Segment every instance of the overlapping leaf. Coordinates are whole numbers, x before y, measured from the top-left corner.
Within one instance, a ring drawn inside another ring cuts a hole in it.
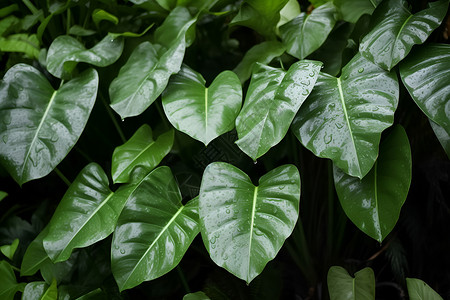
[[[356,23],[362,15],[367,14],[372,14],[374,10],[381,1],[382,0],[354,0],[350,1],[346,0],[334,0],[333,3],[337,8],[340,14],[342,19],[348,22]]]
[[[397,126],[392,132],[381,144],[379,156],[371,171],[361,180],[355,177],[349,176],[335,166],[334,171],[335,186],[342,207],[349,218],[358,228],[371,237],[381,243],[386,236],[392,231],[399,217],[401,208],[406,199],[411,181],[411,152],[407,135],[402,126]]]
[[[235,120],[239,112],[242,101],[242,90],[240,82],[236,74],[230,71],[224,71],[216,77],[209,87],[205,87],[206,82],[200,73],[195,72],[195,71],[184,65],[180,72],[172,78],[162,98],[162,102],[165,113],[172,125],[177,129],[183,132],[207,145],[214,139],[220,135],[233,129]]]
[[[212,259],[216,264],[225,268],[233,274],[249,283],[262,271],[267,263],[275,257],[287,237],[291,234],[298,217],[300,193],[300,178],[297,168],[292,165],[281,166],[271,171],[260,178],[258,186],[254,186],[248,176],[237,168],[229,164],[221,162],[216,162],[209,165],[204,172],[200,189],[199,204],[200,225],[203,241]]]
[[[311,94],[300,109],[293,123],[292,128],[296,136],[302,144],[317,156],[331,159],[335,165],[351,176],[362,178],[370,171],[378,155],[378,149],[381,133],[384,129],[392,125],[394,114],[398,104],[399,86],[395,75],[387,72],[368,61],[358,53],[343,69],[340,78],[321,73]]]
[[[130,181],[130,174],[135,167],[145,167],[149,172],[158,165],[161,161],[170,151],[173,144],[174,134],[173,129],[159,136],[156,141],[153,139],[151,127],[144,123],[126,143],[116,148],[113,153],[111,170],[113,182],[116,183],[125,183]]]
[[[31,282],[26,285],[22,296],[22,300],[30,300],[41,299],[46,289],[48,289],[48,285],[43,281],[34,281],[36,282]]]
[[[286,71],[259,64],[252,77],[243,107],[236,120],[236,127],[239,139],[236,143],[242,151],[255,160],[267,152],[273,146],[279,143],[285,135],[295,115],[313,88],[319,73],[322,62],[304,60],[295,63]]]
[[[330,298],[332,300],[375,300],[375,278],[373,270],[367,267],[355,273],[355,277],[351,277],[343,267],[333,266],[329,269],[327,280]]]
[[[411,300],[443,300],[443,298],[437,293],[428,285],[423,281],[419,279],[413,278],[406,278],[407,287],[409,298]]]
[[[336,22],[335,16],[336,10],[332,2],[329,2],[313,10],[311,14],[304,12],[289,22],[280,27],[280,34],[288,53],[301,60],[316,50],[324,43]]]
[[[115,193],[127,198],[127,202],[119,219],[118,224],[113,236],[111,262],[112,271],[120,290],[129,289],[145,281],[151,280],[161,276],[170,271],[178,264],[194,238],[198,233],[198,203],[196,199],[191,200],[184,207],[181,203],[181,194],[171,172],[168,167],[159,167],[146,176],[139,182],[132,185],[124,186]]]
[[[450,158],[450,133],[445,130],[445,129],[434,122],[430,120],[429,121],[431,126],[435,134],[442,146],[448,157]]]
[[[42,266],[48,263],[51,263],[51,261],[43,246],[43,241],[44,237],[48,234],[48,226],[46,226],[39,234],[30,244],[24,254],[21,265],[20,276],[31,276],[35,274]]]
[[[23,291],[26,284],[24,283],[18,283],[15,276],[14,272],[10,264],[5,261],[0,261],[0,299],[10,300],[14,299],[14,295],[19,291]]]
[[[21,185],[28,181],[45,176],[52,171],[54,167],[60,163],[77,141],[86,124],[95,101],[98,87],[98,76],[96,71],[92,69],[87,70],[75,78],[61,86],[58,90],[54,90],[43,74],[34,68],[24,64],[18,64],[8,70],[0,84],[0,134],[1,138],[0,161],[16,181]]]
[[[439,26],[446,14],[449,3],[449,0],[442,0],[435,2],[429,2],[429,8],[412,15],[407,7],[408,3],[404,0],[385,0],[378,5],[372,16],[371,21],[373,28],[363,39],[360,45],[360,51],[362,55],[379,66],[386,70],[390,70],[398,63],[407,56],[411,49],[416,44],[422,44],[434,30]]]
[[[114,193],[108,188],[109,182],[107,176],[100,166],[92,162],[82,170],[66,192],[49,223],[48,233],[43,242],[44,248],[53,262],[58,262],[63,261],[69,258],[74,248],[79,248],[88,246],[107,237],[115,228],[116,222],[123,207],[126,199],[119,197],[114,197]]]
[[[106,35],[100,42],[90,49],[86,49],[84,45],[76,39],[70,36],[64,35],[56,38],[49,47],[47,55],[47,68],[50,73],[56,77],[61,78],[69,78],[77,63],[81,62],[90,64],[99,67],[105,67],[115,62],[119,58],[122,53],[124,43],[123,38],[119,37],[113,38],[112,36]]]

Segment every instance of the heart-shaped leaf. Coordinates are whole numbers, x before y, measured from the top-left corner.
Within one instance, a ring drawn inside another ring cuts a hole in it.
[[[327,280],[330,298],[332,300],[375,300],[375,278],[373,270],[367,267],[355,273],[355,277],[351,277],[344,268],[337,266],[332,266],[329,270]]]
[[[42,266],[48,263],[52,263],[46,252],[43,245],[43,239],[47,236],[48,232],[48,226],[46,226],[39,234],[30,244],[24,254],[21,265],[20,276],[31,276],[35,274]]]
[[[362,40],[359,50],[362,55],[379,66],[386,70],[390,70],[398,63],[407,56],[411,49],[416,44],[422,44],[434,30],[439,26],[446,14],[449,3],[449,0],[442,0],[435,2],[429,2],[429,8],[412,15],[407,7],[408,3],[404,0],[385,0],[378,5],[372,16],[371,21],[373,28]]]
[[[14,299],[14,295],[19,291],[23,291],[25,287],[26,283],[17,283],[17,281],[13,270],[10,264],[5,261],[0,261],[0,299],[10,300]]]
[[[303,59],[316,50],[324,43],[336,22],[335,16],[336,10],[332,2],[329,2],[313,10],[311,14],[304,12],[289,22],[280,27],[280,34],[288,53],[299,59]]]
[[[186,294],[183,298],[183,300],[210,300],[210,299],[204,292],[200,291],[198,291],[198,292]]]
[[[161,26],[155,33],[156,38],[156,43],[144,42],[135,48],[127,62],[120,70],[119,75],[112,82],[109,88],[109,92],[111,100],[111,106],[123,119],[127,117],[137,116],[147,109],[163,91],[167,85],[171,75],[179,72],[187,45],[187,34],[188,30],[197,19],[192,17],[186,7],[178,7],[174,9]],[[177,26],[182,24],[182,28]]]
[[[86,247],[95,243],[105,238],[113,232],[120,213],[125,203],[126,198],[118,197],[114,197],[114,193],[108,188],[109,182],[107,176],[100,166],[92,162],[84,168],[78,175],[65,194],[49,223],[49,231],[43,242],[44,248],[53,262],[58,262],[66,260],[69,258],[74,248]]]
[[[258,186],[254,186],[248,176],[239,169],[229,164],[221,162],[216,162],[209,165],[204,172],[200,189],[199,204],[200,225],[203,241],[213,261],[233,274],[249,283],[261,273],[267,263],[275,257],[286,239],[292,232],[298,217],[300,194],[300,176],[296,167],[292,165],[281,166],[269,172],[260,178]]]
[[[362,179],[350,176],[346,174],[338,168],[334,167],[334,178],[336,190],[342,207],[349,218],[358,228],[368,235],[381,243],[386,236],[392,231],[399,217],[401,208],[406,199],[411,181],[411,152],[408,138],[404,130],[401,126],[397,126],[393,130],[391,134],[381,143],[379,156],[371,171]]]
[[[378,155],[378,149],[381,133],[384,129],[392,125],[395,111],[398,104],[399,87],[396,76],[383,70],[358,54],[342,69],[342,75],[338,78],[322,73],[319,77],[313,91],[300,109],[293,123],[292,128],[296,136],[302,144],[317,156],[331,159],[335,165],[351,176],[362,178],[367,174],[372,167]]]
[[[427,116],[430,119],[442,127],[448,132],[450,132],[450,92],[448,79],[450,75],[450,45],[440,44],[430,44],[419,48],[412,52],[410,56],[400,65],[400,74],[403,82],[409,93],[418,106]]]
[[[121,291],[138,285],[143,282],[157,278],[165,274],[171,270],[178,264],[194,238],[198,233],[198,202],[196,197],[184,206],[181,203],[181,194],[169,167],[159,167],[146,176],[136,184],[121,187],[116,193],[124,195],[128,200],[119,218],[117,227],[114,233],[112,245],[111,264],[113,274]]]
[[[423,281],[419,279],[413,278],[406,278],[407,288],[410,300],[443,300],[443,298],[437,293],[428,285]]]
[[[0,246],[0,252],[4,255],[11,260],[13,260],[13,257],[16,251],[19,244],[19,239],[15,239],[10,245],[6,245]]]
[[[122,37],[113,38],[112,36],[106,35],[100,42],[90,49],[86,49],[84,45],[76,39],[70,36],[64,35],[56,38],[49,47],[47,55],[47,68],[50,73],[56,77],[61,78],[69,78],[77,63],[81,62],[90,64],[99,67],[104,67],[112,64],[119,58],[122,53],[124,44]]]
[[[224,71],[217,76],[208,88],[204,87],[206,82],[202,76],[187,66],[183,66],[180,72],[173,77],[162,97],[162,102],[165,113],[172,125],[177,129],[183,132],[207,145],[214,139],[220,135],[233,129],[235,120],[241,107],[242,99],[242,90],[240,82],[236,74],[230,71]]]
[[[154,169],[170,151],[173,144],[174,134],[173,129],[159,136],[155,142],[153,139],[151,127],[144,123],[126,143],[116,148],[113,153],[112,160],[112,165],[111,169],[112,177],[114,183],[126,183],[130,181],[130,175],[133,169],[138,166],[147,168],[149,172]]]
[[[236,127],[239,139],[236,143],[242,151],[255,160],[267,152],[273,146],[279,143],[285,135],[295,115],[313,88],[319,73],[322,62],[304,60],[293,64],[287,71],[259,64],[252,77],[243,107],[236,120]]]
[[[442,146],[444,150],[449,158],[450,160],[450,133],[445,130],[445,129],[429,119],[430,124],[435,134]]]
[[[363,14],[372,14],[377,5],[382,1],[380,0],[354,0],[350,1],[346,0],[333,0],[334,5],[336,6],[340,14],[342,19],[348,22],[356,23]]]
[[[75,78],[61,86],[58,90],[54,90],[43,74],[34,68],[24,64],[17,64],[6,73],[0,85],[0,133],[2,146],[0,148],[0,161],[13,178],[21,185],[28,181],[45,176],[53,170],[63,159],[74,145],[85,127],[96,98],[98,86],[98,76],[96,71],[92,69],[87,70]]]

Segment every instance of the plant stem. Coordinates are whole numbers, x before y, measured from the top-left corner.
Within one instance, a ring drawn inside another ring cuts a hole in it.
[[[99,92],[99,97],[104,105],[108,114],[116,129],[123,143],[127,142],[124,134],[113,113],[110,107],[103,96]]]
[[[67,10],[66,30],[66,34],[69,35],[70,24],[71,20],[70,22],[71,18],[71,12],[69,7]]]
[[[16,271],[18,272],[22,271],[20,269],[12,265],[10,265],[11,268]]]
[[[30,0],[22,0],[22,1],[33,14],[37,14],[38,13],[38,9],[32,4]],[[39,21],[43,21],[43,16],[42,15],[39,19],[41,20]]]
[[[181,269],[181,268],[178,264],[176,268],[177,270],[177,272],[181,280],[181,281],[186,293],[190,293],[190,289],[186,279],[182,270]]]
[[[56,167],[54,170],[55,172],[61,180],[65,183],[66,183],[67,186],[70,186],[71,184],[71,183],[63,173]]]

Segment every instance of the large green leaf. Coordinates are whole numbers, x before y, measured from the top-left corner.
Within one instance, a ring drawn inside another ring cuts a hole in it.
[[[322,62],[305,60],[293,64],[287,71],[259,64],[252,77],[243,107],[236,120],[236,127],[239,139],[236,143],[242,151],[255,160],[267,152],[273,146],[279,143],[285,135],[295,115],[313,88],[321,68]]]
[[[95,101],[98,87],[98,76],[96,71],[92,69],[87,70],[75,78],[61,86],[58,90],[54,90],[43,74],[34,68],[24,64],[18,64],[8,70],[0,84],[0,133],[2,146],[0,148],[0,161],[16,181],[21,185],[28,181],[45,176],[55,168],[68,153],[78,139],[86,124]]]
[[[348,22],[356,23],[363,14],[372,14],[374,10],[381,1],[382,0],[350,0],[352,1],[346,0],[333,0],[333,2],[340,14],[342,19]]]
[[[18,34],[14,34],[7,37],[0,37],[0,52],[20,52],[26,54],[30,58],[37,59],[39,55],[39,40],[35,34],[30,35],[22,33]]]
[[[430,124],[435,134],[442,146],[444,150],[449,158],[450,160],[450,133],[445,130],[445,129],[429,119]]]
[[[262,271],[267,263],[275,257],[286,239],[292,232],[298,217],[300,194],[300,176],[296,167],[292,165],[283,165],[269,172],[260,178],[258,186],[254,186],[248,176],[239,169],[229,164],[221,162],[216,162],[209,165],[204,172],[200,189],[199,204],[200,225],[203,241],[213,261],[233,274],[249,283]]]
[[[327,280],[330,298],[332,300],[375,300],[375,277],[372,269],[367,267],[355,273],[355,277],[350,276],[344,268],[337,266],[332,266],[329,270]]]
[[[446,14],[449,3],[449,0],[443,0],[429,3],[429,8],[412,15],[407,7],[407,2],[404,0],[385,0],[378,5],[372,16],[371,21],[373,28],[363,39],[359,49],[363,56],[386,70],[390,70],[399,62],[408,55],[412,47],[416,44],[422,44],[434,30],[439,26]]]
[[[342,75],[338,78],[322,73],[319,77],[313,91],[300,109],[293,123],[292,129],[300,142],[317,156],[332,159],[335,165],[351,176],[362,178],[367,174],[372,167],[378,155],[378,149],[381,133],[384,129],[392,125],[395,111],[398,104],[399,88],[396,76],[383,70],[358,54],[342,69]]]
[[[288,53],[299,59],[303,59],[316,50],[324,43],[335,24],[336,20],[335,18],[336,10],[332,2],[329,2],[313,10],[311,14],[304,12],[289,22],[280,27],[280,33],[283,43],[286,47]]]
[[[26,285],[22,296],[22,300],[32,300],[41,299],[45,291],[48,287],[48,285],[43,281],[34,281],[36,282],[31,282]]]
[[[49,223],[48,235],[43,240],[44,248],[53,262],[58,262],[66,260],[69,258],[74,248],[86,247],[105,238],[112,233],[116,225],[117,220],[124,205],[125,198],[119,197],[114,197],[114,193],[108,188],[109,182],[107,176],[100,166],[92,162],[84,168],[78,175],[65,194]]]
[[[12,300],[17,291],[24,291],[25,283],[18,284],[14,272],[10,264],[5,261],[0,261],[0,299],[8,300]]]
[[[411,181],[411,170],[412,166],[410,145],[406,133],[402,127],[400,126],[394,128],[392,133],[381,143],[379,156],[371,171],[362,179],[350,176],[346,174],[338,168],[334,167],[334,177],[336,190],[341,204],[346,214],[353,223],[361,230],[368,235],[381,243],[394,227],[399,217],[401,208],[406,199]]]
[[[144,42],[135,48],[127,62],[120,70],[119,75],[112,82],[109,88],[109,92],[111,100],[111,107],[123,118],[135,116],[139,115],[149,107],[162,92],[165,88],[171,75],[177,73],[180,69],[187,44],[187,34],[188,30],[197,19],[192,17],[187,9],[183,7],[176,7],[171,13],[155,34],[156,43]]]
[[[427,116],[430,119],[442,127],[448,132],[450,132],[450,91],[448,79],[450,75],[450,45],[440,44],[430,44],[419,48],[412,52],[410,56],[400,65],[400,74],[403,82],[409,93],[418,106]]]
[[[119,193],[123,194],[128,200],[119,218],[117,227],[114,233],[112,245],[111,263],[112,271],[120,290],[128,289],[136,286],[143,282],[157,278],[165,274],[171,270],[178,264],[194,238],[198,233],[198,203],[196,199],[191,200],[184,207],[181,203],[181,194],[174,178],[169,168],[164,166],[156,169],[146,176],[139,182],[133,185],[124,186]]]
[[[81,62],[90,64],[99,67],[105,67],[115,62],[120,56],[122,54],[124,43],[122,37],[113,38],[112,36],[106,35],[100,42],[90,49],[86,49],[84,45],[76,39],[70,36],[64,35],[56,38],[49,47],[47,55],[47,68],[50,73],[56,77],[61,78],[69,78],[77,63]]]
[[[152,129],[147,124],[143,124],[126,143],[116,148],[113,153],[112,160],[112,165],[111,169],[112,177],[114,183],[126,183],[130,181],[130,175],[133,169],[138,166],[147,168],[148,172],[155,168],[170,151],[172,147],[174,138],[174,131],[172,130],[160,135],[156,140],[153,140]]]
[[[21,265],[20,276],[31,276],[35,274],[42,266],[52,261],[50,259],[43,245],[43,241],[44,237],[48,234],[48,226],[46,226],[39,234],[30,244],[24,254]]]
[[[413,278],[406,278],[407,288],[410,300],[443,300],[443,298],[437,293],[428,285],[423,281],[419,279]]]
[[[183,132],[207,145],[214,139],[220,135],[233,129],[235,121],[241,107],[242,99],[242,89],[241,84],[236,74],[230,71],[224,71],[216,77],[209,87],[205,87],[206,82],[201,74],[184,65],[179,73],[172,78],[167,88],[162,97],[162,102],[165,114],[173,126],[177,129]]]

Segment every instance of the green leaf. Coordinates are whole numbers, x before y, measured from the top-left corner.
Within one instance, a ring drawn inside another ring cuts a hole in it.
[[[86,49],[83,44],[73,37],[65,35],[57,37],[53,41],[48,50],[47,57],[47,69],[53,76],[64,79],[69,78],[73,70],[79,62],[87,63],[99,67],[105,67],[112,64],[119,58],[122,53],[124,44],[123,39],[119,37],[114,39],[108,33],[100,42],[90,49]]]
[[[331,159],[335,165],[351,176],[362,178],[370,171],[378,155],[378,149],[381,133],[384,129],[392,125],[395,111],[398,105],[399,89],[396,75],[387,72],[368,61],[358,53],[342,70],[342,75],[338,78],[321,73],[311,94],[302,106],[293,123],[292,128],[295,135],[303,145],[317,156]]]
[[[49,262],[51,262],[49,257],[43,246],[43,241],[44,237],[48,234],[48,226],[46,226],[39,234],[30,244],[25,252],[21,265],[21,269],[20,274],[22,276],[31,276],[35,274],[42,266]]]
[[[117,227],[114,233],[111,251],[111,263],[112,271],[120,290],[128,289],[136,286],[143,282],[157,278],[165,274],[171,270],[178,264],[191,243],[198,233],[198,206],[196,198],[188,202],[184,207],[181,203],[181,194],[169,167],[159,167],[146,176],[137,184],[125,186],[119,192],[127,196],[128,200],[119,219]]]
[[[400,74],[404,84],[412,98],[427,117],[440,126],[444,128],[446,132],[450,132],[450,91],[448,87],[448,79],[450,75],[450,45],[438,44],[430,44],[419,48],[412,52],[410,56],[400,65]]]
[[[248,80],[251,76],[252,70],[254,66],[257,62],[263,64],[269,64],[274,58],[282,55],[285,51],[285,47],[280,42],[276,41],[268,41],[261,43],[254,46],[248,51],[245,54],[241,62],[234,68],[233,72],[236,73],[240,80],[241,84]]]
[[[160,135],[156,141],[153,140],[151,128],[144,123],[126,143],[120,146],[115,148],[112,158],[112,163],[111,172],[114,183],[126,183],[130,181],[130,175],[132,171],[136,166],[145,167],[149,172],[155,168],[170,151],[172,147],[174,139],[174,131],[172,130]]]
[[[210,299],[204,292],[200,291],[198,291],[198,292],[186,294],[183,298],[183,300],[210,300]]]
[[[96,32],[96,31],[88,29],[86,29],[78,25],[73,25],[75,26],[70,27],[68,34],[79,36],[90,36],[95,34]]]
[[[280,33],[283,43],[286,47],[288,53],[299,59],[303,59],[316,50],[323,44],[332,30],[336,22],[335,16],[336,10],[332,2],[329,2],[313,10],[311,14],[308,14],[304,12],[286,24],[280,27]]]
[[[0,191],[0,201],[2,201],[5,197],[9,196],[7,195],[9,194],[3,191]]]
[[[337,266],[332,266],[329,270],[327,278],[330,300],[375,300],[375,277],[372,269],[368,267],[361,270],[355,273],[355,277],[351,277],[344,268]]]
[[[317,8],[325,4],[332,2],[334,0],[310,0],[309,2],[316,8]]]
[[[407,288],[410,300],[442,300],[444,299],[429,286],[423,281],[419,279],[413,278],[406,278]]]
[[[42,296],[41,300],[57,300],[58,298],[57,282],[54,278],[51,284]]]
[[[1,21],[0,19],[0,36],[4,36],[8,34],[20,25],[20,21],[17,17],[13,16],[9,16],[5,18],[4,17]]]
[[[354,0],[350,1],[346,0],[333,0],[333,2],[341,16],[342,20],[352,23],[356,23],[362,15],[367,14],[371,15],[377,6],[382,0]]]
[[[124,205],[124,199],[120,197],[114,197],[114,193],[108,188],[109,182],[107,176],[100,166],[92,162],[82,170],[66,192],[49,223],[49,231],[43,242],[46,251],[53,262],[60,262],[68,259],[74,248],[80,248],[89,246],[105,238],[114,231],[115,225],[121,211]]]
[[[450,133],[445,130],[445,129],[429,119],[430,124],[435,134],[442,146],[444,150],[449,158],[450,160]]]
[[[70,81],[61,86],[58,90],[54,90],[43,74],[33,67],[23,64],[18,64],[8,70],[0,84],[0,132],[2,147],[0,147],[0,161],[13,178],[21,185],[28,181],[45,176],[53,170],[63,159],[74,145],[85,127],[96,98],[98,86],[98,75],[96,71],[91,69],[85,71]]]
[[[186,8],[180,7],[176,7],[166,19],[162,26],[155,33],[155,38],[157,43],[144,42],[135,48],[127,62],[120,70],[119,75],[112,82],[109,88],[109,92],[111,100],[111,106],[123,119],[127,117],[137,116],[147,109],[156,99],[166,87],[171,75],[179,72],[187,45],[187,31],[197,19],[191,17]],[[179,26],[182,22],[182,27],[177,28],[177,23]]]
[[[48,285],[43,281],[34,281],[36,282],[31,282],[26,285],[22,296],[22,300],[31,300],[42,299],[42,297],[46,288],[48,288]]]
[[[268,39],[274,39],[276,27],[280,19],[280,12],[284,6],[288,3],[288,0],[244,0],[238,13],[233,19],[230,24],[230,26],[246,26],[256,31]]]
[[[30,58],[38,59],[39,53],[39,42],[35,34],[30,35],[21,33],[22,34],[17,34],[11,35],[7,37],[0,37],[0,52],[18,52],[26,54]]]
[[[22,291],[26,283],[18,284],[13,270],[10,264],[5,261],[0,261],[0,299],[8,300],[12,300],[17,291]]]
[[[296,17],[301,13],[300,6],[297,0],[289,0],[283,8],[281,9],[280,14],[280,20],[278,21],[277,28],[278,28]]]
[[[110,32],[109,34],[112,38],[116,38],[121,36],[126,37],[140,37],[147,33],[154,25],[154,23],[153,23],[149,25],[144,31],[140,33],[128,32],[116,33],[112,33]]]
[[[239,80],[235,73],[231,71],[223,71],[216,77],[209,87],[205,86],[206,82],[201,74],[184,65],[179,73],[172,78],[167,88],[162,97],[162,102],[165,114],[172,125],[177,129],[183,132],[207,145],[214,139],[224,133],[233,129],[235,120],[241,107],[242,99],[242,88]]]
[[[391,232],[398,220],[401,208],[406,199],[410,186],[412,173],[411,152],[408,138],[404,130],[401,126],[397,126],[393,130],[391,134],[381,143],[379,156],[371,171],[362,179],[350,176],[346,174],[336,167],[334,169],[334,178],[336,190],[343,209],[348,217],[358,228],[371,237],[381,243],[387,235]]]
[[[15,239],[12,243],[11,245],[6,245],[0,246],[0,252],[4,253],[2,254],[4,255],[11,260],[13,260],[13,257],[16,251],[19,244],[19,239]]]
[[[3,18],[9,15],[14,12],[19,10],[19,8],[18,4],[11,4],[11,5],[4,7],[3,6],[0,10],[0,18]]]
[[[92,14],[92,18],[94,22],[94,23],[98,28],[99,23],[103,20],[111,22],[116,25],[120,22],[119,21],[117,17],[109,13],[102,9],[95,9]]]
[[[429,8],[412,15],[407,7],[407,2],[403,0],[384,0],[376,9],[373,14],[371,20],[373,28],[362,40],[359,50],[362,55],[379,66],[386,70],[390,70],[398,63],[407,56],[411,49],[416,44],[422,44],[434,30],[439,26],[446,14],[449,3],[449,0],[443,0],[429,3]]]
[[[313,88],[319,73],[322,62],[304,60],[295,63],[286,71],[259,64],[254,73],[251,80],[243,107],[236,120],[236,127],[239,139],[236,143],[242,151],[255,160],[267,152],[273,146],[279,143],[285,135],[295,115]]]
[[[82,296],[77,298],[76,300],[88,300],[90,299],[95,300],[104,299],[108,299],[103,291],[99,288],[96,289]]]
[[[298,217],[300,194],[300,176],[296,167],[292,165],[283,165],[269,172],[260,178],[258,186],[254,186],[248,176],[239,169],[229,164],[221,162],[216,162],[209,165],[204,172],[200,189],[199,204],[200,225],[203,241],[213,261],[233,274],[249,283],[261,273],[267,263],[275,257],[286,239],[292,232]]]

